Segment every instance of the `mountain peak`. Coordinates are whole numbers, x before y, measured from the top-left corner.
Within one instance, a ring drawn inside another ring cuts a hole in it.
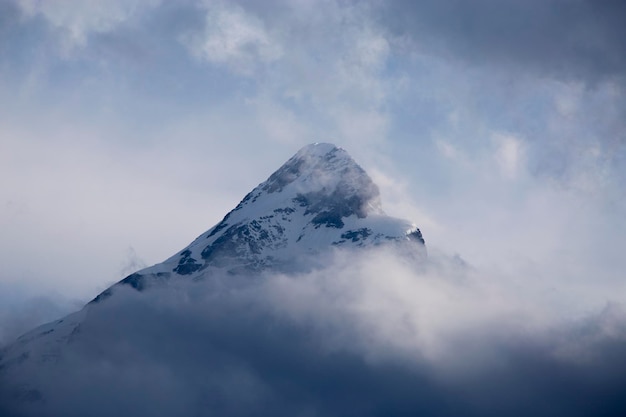
[[[329,143],[315,143],[306,146],[301,149],[263,183],[254,190],[251,194],[263,192],[270,194],[283,191],[302,202],[306,200],[320,208],[324,204],[338,212],[341,218],[355,214],[359,217],[366,217],[369,213],[382,214],[379,189],[367,174],[351,157],[345,150]]]
[[[331,143],[323,143],[317,142],[315,143],[309,144],[301,148],[296,154],[296,156],[302,156],[306,155],[313,156],[324,156],[330,153],[338,150],[344,152],[347,156],[347,152],[341,148]]]
[[[133,274],[121,281],[139,290],[146,288],[151,282],[169,279],[173,274],[191,276],[198,279],[216,269],[235,274],[266,270],[290,270],[306,268],[304,261],[337,247],[362,247],[399,242],[408,242],[412,251],[419,256],[425,255],[424,241],[418,228],[409,222],[387,216],[381,209],[379,189],[367,174],[344,149],[328,143],[315,143],[303,147],[267,179],[256,187],[216,225],[168,260]],[[108,289],[96,301],[110,294]]]

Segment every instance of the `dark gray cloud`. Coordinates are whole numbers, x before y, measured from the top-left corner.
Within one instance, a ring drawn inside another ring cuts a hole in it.
[[[462,321],[492,301],[481,298],[466,269],[446,260],[428,274],[409,272],[398,259],[374,254],[375,262],[352,257],[309,275],[249,277],[246,284],[235,288],[226,284],[231,277],[214,276],[205,282],[177,283],[140,293],[128,287],[118,288],[113,297],[89,307],[88,315],[63,349],[56,366],[42,361],[31,381],[40,388],[22,395],[32,400],[25,408],[15,407],[15,381],[2,380],[0,385],[6,413],[15,412],[16,416],[146,415],[227,416],[381,416],[385,415],[474,416],[583,416],[592,415],[621,416],[625,410],[624,389],[626,381],[626,323],[620,305],[612,305],[585,318],[564,324],[549,323],[535,331],[500,307],[488,306],[489,315],[469,325]],[[427,305],[433,289],[444,295],[459,291],[456,296]],[[439,340],[439,348],[429,351],[426,341]],[[456,328],[451,332],[438,333],[448,326]],[[415,324],[438,309],[438,314]],[[403,293],[414,294],[403,300]]]
[[[4,41],[2,45],[6,42],[6,36],[11,30],[11,26],[14,25],[20,14],[19,10],[17,6],[14,2],[7,0],[2,0],[0,3],[0,32],[3,36],[0,37]]]
[[[626,4],[618,0],[583,0],[515,1],[482,0],[469,2],[457,0],[443,2],[433,1],[403,1],[386,3],[383,14],[384,24],[400,34],[408,34],[422,50],[437,49],[443,53],[479,64],[491,65],[495,63],[514,69],[529,70],[558,78],[579,78],[592,83],[609,78],[623,78],[626,68],[626,28],[623,23],[626,18]]]
[[[429,1],[381,2],[379,23],[395,37],[396,53],[404,50],[407,57],[405,71],[412,74],[415,83],[394,109],[399,135],[414,135],[410,129],[448,140],[473,154],[489,146],[487,138],[494,132],[507,132],[516,136],[524,145],[526,170],[539,180],[557,183],[561,186],[607,194],[619,205],[623,205],[624,195],[619,186],[624,178],[626,99],[626,30],[622,22],[626,20],[626,5],[619,1],[507,1],[483,0],[468,2],[452,0],[443,2]],[[416,140],[416,153],[424,144]]]

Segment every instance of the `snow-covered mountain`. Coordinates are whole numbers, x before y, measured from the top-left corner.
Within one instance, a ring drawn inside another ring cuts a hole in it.
[[[287,272],[307,268],[316,255],[337,247],[360,247],[390,243],[410,244],[416,256],[425,256],[425,246],[420,230],[409,222],[388,216],[382,211],[379,190],[368,175],[343,149],[327,143],[316,143],[304,147],[268,178],[244,197],[242,201],[215,226],[201,235],[188,246],[164,262],[132,274],[120,282],[141,291],[156,282],[183,277],[198,279],[215,270],[226,270],[231,273],[261,271],[268,268]],[[112,288],[97,296],[96,302],[112,294]]]
[[[198,282],[217,274],[229,277],[241,277],[260,276],[268,271],[280,273],[300,272],[323,267],[324,254],[339,248],[360,250],[379,246],[400,247],[419,261],[427,255],[420,229],[409,222],[387,216],[382,210],[378,188],[362,168],[342,149],[331,144],[317,143],[304,147],[266,180],[254,189],[214,227],[202,234],[189,245],[165,261],[132,274],[99,295],[81,310],[62,319],[42,326],[26,334],[0,352],[0,399],[18,403],[45,403],[48,388],[39,386],[36,377],[44,368],[55,367],[62,369],[67,346],[83,337],[89,316],[97,317],[97,309],[115,299],[117,291],[128,291],[132,288],[142,293],[150,292],[152,288],[166,288],[169,284],[183,281]],[[92,333],[90,337],[106,337]]]

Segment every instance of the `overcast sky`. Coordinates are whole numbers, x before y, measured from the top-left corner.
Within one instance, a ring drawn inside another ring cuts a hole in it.
[[[430,252],[457,255],[474,268],[496,271],[515,282],[541,281],[588,308],[619,299],[624,290],[626,227],[626,9],[622,0],[462,1],[180,1],[138,0],[72,1],[0,0],[0,323],[0,344],[31,326],[73,310],[134,270],[162,261],[219,221],[241,198],[308,142],[332,142],[346,149],[381,187],[384,208],[389,214],[410,219],[420,226]]]

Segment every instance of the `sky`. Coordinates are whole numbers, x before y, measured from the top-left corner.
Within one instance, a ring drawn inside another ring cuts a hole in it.
[[[319,1],[0,0],[0,346],[35,326],[77,310],[103,290],[138,269],[163,261],[221,220],[250,191],[303,146],[315,142],[331,142],[346,149],[379,186],[386,213],[413,221],[423,231],[430,262],[420,271],[389,253],[330,258],[327,269],[293,276],[271,274],[238,291],[215,292],[223,277],[142,293],[123,288],[85,319],[84,337],[68,348],[63,377],[42,365],[39,377],[53,394],[47,410],[31,410],[33,415],[85,415],[102,399],[102,415],[119,414],[117,407],[136,407],[141,415],[190,415],[203,407],[227,416],[253,415],[261,403],[268,415],[397,415],[409,409],[428,415],[623,415],[626,353],[626,187],[626,5],[621,0]]]
[[[542,1],[306,1],[71,1],[0,0],[0,343],[7,342],[33,326],[75,310],[103,290],[137,269],[163,261],[216,223],[248,193],[306,143],[331,142],[346,149],[380,186],[384,208],[390,215],[410,219],[420,227],[430,253],[448,256],[524,288],[537,284],[558,292],[568,314],[587,312],[623,300],[626,238],[626,27],[626,8],[621,1],[546,0]]]

